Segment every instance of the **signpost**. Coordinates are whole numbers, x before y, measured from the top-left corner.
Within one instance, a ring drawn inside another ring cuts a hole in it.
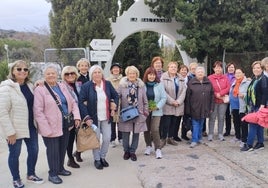
[[[90,61],[98,61],[98,63],[101,67],[101,62],[104,61],[109,61],[111,57],[111,52],[110,54],[111,46],[111,39],[94,39],[90,42],[90,46],[94,49],[90,51]]]

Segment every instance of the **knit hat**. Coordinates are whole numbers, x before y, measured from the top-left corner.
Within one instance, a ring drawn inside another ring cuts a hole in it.
[[[90,80],[92,80],[92,76],[93,72],[97,69],[100,69],[103,76],[103,71],[102,67],[96,64],[92,66],[89,71],[89,76]]]
[[[120,64],[118,63],[113,63],[110,68],[110,72],[111,71],[113,67],[118,66],[116,67],[122,68]]]

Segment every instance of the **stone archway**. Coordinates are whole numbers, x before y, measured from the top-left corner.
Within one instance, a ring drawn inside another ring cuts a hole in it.
[[[160,18],[150,12],[150,8],[144,4],[144,0],[138,0],[126,11],[119,17],[118,16],[115,23],[111,21],[112,33],[114,34],[115,38],[113,41],[111,52],[111,56],[113,57],[115,53],[121,42],[129,36],[137,32],[146,31],[152,31],[160,33],[165,35],[173,41],[181,40],[181,39],[185,38],[177,33],[177,29],[179,29],[182,27],[182,23],[178,22],[173,19]],[[179,49],[181,48],[177,45],[184,63],[184,64],[188,65],[192,60],[186,53],[186,52]],[[105,69],[105,73],[109,73],[109,69],[111,64],[111,60],[106,63]]]

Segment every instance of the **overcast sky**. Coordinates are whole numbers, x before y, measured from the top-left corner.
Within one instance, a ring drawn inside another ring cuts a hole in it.
[[[38,28],[49,28],[49,22],[48,15],[52,5],[44,0],[0,0],[0,29],[12,29],[18,31],[35,31],[37,27]]]

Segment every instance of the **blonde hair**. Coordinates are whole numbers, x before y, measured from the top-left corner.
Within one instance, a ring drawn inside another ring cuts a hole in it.
[[[27,62],[22,60],[18,60],[16,61],[11,64],[9,73],[7,77],[7,78],[12,80],[16,82],[16,79],[14,73],[13,75],[14,68],[18,66],[23,64],[24,65],[28,68],[29,68],[27,63],[25,63]],[[29,82],[30,80],[30,76],[29,78],[30,74],[30,70],[28,70],[28,74],[26,78],[25,79],[25,83]]]
[[[91,65],[89,60],[85,58],[81,58],[80,61],[79,59],[76,65],[77,68],[79,69],[81,63],[85,62],[86,64],[87,62],[90,69]]]
[[[262,62],[262,66],[266,67],[264,66],[268,65],[268,57],[264,57],[266,58],[262,59],[261,64]]]
[[[74,72],[76,75],[76,81],[78,79],[79,75],[77,68],[74,66],[65,66],[62,70],[61,75],[61,79],[64,80],[66,79],[64,79],[65,77],[65,73],[70,72]]]
[[[125,73],[127,76],[130,71],[134,71],[137,75],[137,78],[139,78],[140,74],[139,70],[134,66],[132,65],[130,66],[129,66],[125,69]]]
[[[173,64],[176,65],[177,69],[178,67],[178,63],[174,61],[172,61],[168,63],[167,68],[171,67],[169,66]]]
[[[262,70],[264,70],[264,64],[263,66],[262,61],[254,61],[251,66],[252,70],[254,66],[258,64],[260,65]]]
[[[197,67],[198,65],[198,63],[197,62],[193,62],[189,64],[189,68],[190,70],[193,66]]]

